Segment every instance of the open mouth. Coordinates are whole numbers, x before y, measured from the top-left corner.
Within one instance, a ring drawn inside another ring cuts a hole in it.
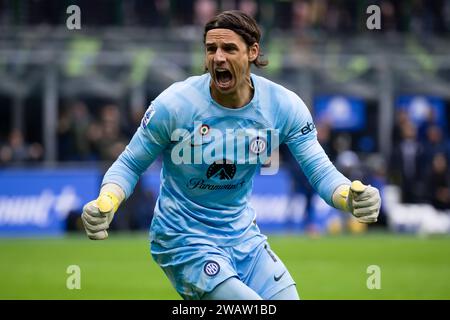
[[[225,69],[216,69],[215,72],[215,76],[217,85],[222,89],[227,89],[231,87],[232,79],[233,79],[232,76],[231,72]]]

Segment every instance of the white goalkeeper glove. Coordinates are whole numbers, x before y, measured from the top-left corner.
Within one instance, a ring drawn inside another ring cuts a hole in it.
[[[373,223],[377,221],[381,204],[381,198],[378,189],[369,185],[362,184],[358,179],[352,182],[351,186],[343,185],[337,188],[333,195],[333,202],[337,208],[350,213],[357,218],[358,221],[362,223]]]
[[[124,193],[120,187],[114,184],[106,184],[101,189],[99,197],[95,200],[88,202],[83,208],[83,212],[81,216],[84,227],[88,237],[92,240],[103,240],[108,238],[108,234],[107,230],[113,218],[114,214],[125,197]]]

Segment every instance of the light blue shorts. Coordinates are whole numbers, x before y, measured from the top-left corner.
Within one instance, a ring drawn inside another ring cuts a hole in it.
[[[264,299],[269,299],[280,291],[295,283],[293,279],[280,259],[271,249],[265,238],[255,237],[233,247],[217,247],[203,244],[186,246],[169,249],[163,247],[156,243],[151,242],[151,252],[154,259],[160,266],[168,277],[176,290],[185,300],[200,299],[206,293],[210,292],[222,282],[232,277],[236,277],[252,289]]]

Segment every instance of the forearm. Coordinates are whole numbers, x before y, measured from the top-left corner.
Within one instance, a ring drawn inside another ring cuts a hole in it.
[[[121,187],[125,195],[125,200],[132,194],[137,183],[140,177],[162,151],[163,146],[155,143],[150,139],[140,127],[137,132],[133,137],[128,145],[118,158],[108,170],[105,175],[102,182],[102,186],[109,183],[113,183]]]
[[[318,142],[314,138],[309,141],[305,141],[303,146],[297,144],[293,144],[289,146],[292,152],[295,156],[310,184],[317,192],[329,205],[334,206],[334,193],[341,185],[350,185],[351,182],[341,173],[336,168],[329,159],[325,152]]]
[[[123,158],[122,154],[113,164],[106,173],[103,178],[102,185],[102,189],[105,185],[112,184],[119,186],[123,192],[125,200],[132,194],[137,183],[140,177],[140,173],[135,170],[127,164]]]
[[[108,234],[107,230],[120,204],[131,195],[140,177],[162,151],[169,142],[166,127],[168,116],[164,109],[158,113],[150,106],[146,113],[140,126],[125,149],[108,170],[103,178],[99,195],[96,199],[89,202],[83,207],[82,220],[89,238],[93,240],[102,240],[108,238]],[[153,116],[152,123],[149,122]]]

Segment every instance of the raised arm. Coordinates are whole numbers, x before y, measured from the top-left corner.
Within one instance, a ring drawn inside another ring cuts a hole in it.
[[[131,195],[140,177],[168,144],[170,141],[170,115],[163,106],[156,106],[152,104],[147,110],[143,118],[140,126],[125,149],[108,170],[103,178],[102,185],[98,198],[86,204],[83,209],[82,220],[88,237],[93,240],[102,240],[108,237],[107,230],[115,212],[116,212],[121,203]]]
[[[360,222],[369,223],[377,221],[381,202],[379,191],[375,188],[371,186],[365,186],[359,182],[352,182],[339,172],[329,159],[317,139],[317,132],[312,118],[308,109],[301,99],[293,95],[290,99],[292,112],[286,122],[285,133],[286,137],[285,142],[301,167],[312,186],[318,193],[329,205],[341,210],[348,212],[357,217]]]

